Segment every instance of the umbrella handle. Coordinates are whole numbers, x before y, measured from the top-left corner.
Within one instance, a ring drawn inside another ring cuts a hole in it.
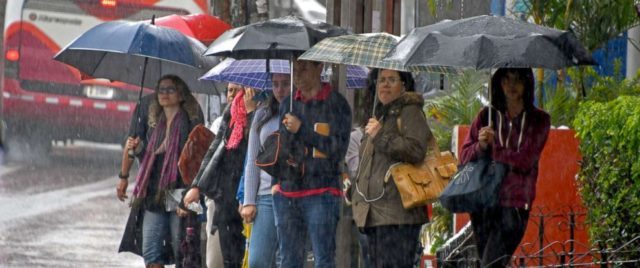
[[[374,118],[375,116],[378,102],[377,100],[378,96],[377,87],[377,78],[379,78],[382,69],[378,69],[377,72],[376,81],[372,81],[374,84],[374,94],[373,107],[371,117]]]
[[[294,96],[293,73],[293,61],[294,59],[292,55],[290,58],[290,97],[290,111],[292,114],[293,110],[293,102]]]
[[[492,127],[492,107],[493,109],[492,102],[493,95],[492,92],[492,70],[490,67],[489,72],[489,80],[488,87],[489,97],[489,101],[488,126],[491,127]]]

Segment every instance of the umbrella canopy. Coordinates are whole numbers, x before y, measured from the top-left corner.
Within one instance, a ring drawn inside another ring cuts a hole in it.
[[[227,58],[204,75],[199,79],[235,83],[254,88],[263,90],[267,89],[271,89],[271,74],[290,74],[290,64],[288,60],[279,60],[275,59],[269,60],[269,71],[267,72],[266,64],[267,60],[263,59],[241,60],[236,60],[231,58]],[[347,66],[347,88],[365,88],[368,69],[356,66]],[[327,78],[328,74],[324,73],[323,78]]]
[[[231,26],[218,18],[210,15],[204,14],[178,15],[173,14],[155,19],[155,25],[162,26],[175,29],[186,35],[196,39],[206,45],[210,44],[224,32],[232,28]]]
[[[262,59],[266,58],[287,59],[299,56],[318,42],[327,37],[343,35],[349,33],[346,29],[322,22],[312,22],[293,16],[288,16],[264,21],[233,29],[227,31],[223,34],[211,44],[204,55],[224,56],[239,59]]]
[[[196,40],[190,38],[175,30],[142,22],[111,21],[97,25],[81,35],[54,56],[54,59],[60,61],[76,68],[83,73],[95,78],[104,78],[147,87],[154,87],[160,77],[166,74],[174,74],[180,76],[193,92],[210,93],[215,91],[213,83],[205,81],[199,81],[198,78],[217,63],[217,59],[210,57],[202,57],[202,53],[206,50],[205,46]]]
[[[438,72],[447,73],[456,72],[456,69],[452,68],[436,66],[432,67],[428,66],[416,66],[404,67],[399,62],[383,61],[384,56],[398,43],[400,37],[386,33],[370,33],[366,34],[353,34],[327,38],[319,42],[299,57],[299,59],[334,63],[341,64],[363,66],[374,68],[389,69],[401,71]]]
[[[572,33],[508,18],[483,15],[464,19],[449,21],[444,21],[431,25],[414,29],[401,40],[389,53],[385,59],[397,62],[406,67],[411,66],[441,66],[458,67],[479,69],[509,67],[522,67],[556,69],[578,65],[595,64],[593,59]]]

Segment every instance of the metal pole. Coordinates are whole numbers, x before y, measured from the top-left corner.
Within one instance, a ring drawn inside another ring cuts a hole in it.
[[[538,234],[539,248],[539,266],[542,266],[543,264],[544,258],[543,260],[544,253],[543,255],[544,249],[544,227],[545,229],[544,220],[544,214],[541,213],[540,218],[540,222]]]

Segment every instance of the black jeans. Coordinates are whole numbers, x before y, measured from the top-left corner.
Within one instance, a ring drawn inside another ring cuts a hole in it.
[[[421,225],[389,225],[374,227],[367,227],[363,230],[367,240],[370,260],[369,263],[376,268],[410,268],[414,267],[416,254],[418,247],[419,236]]]
[[[529,216],[529,211],[524,209],[503,207],[498,206],[486,209],[484,211],[471,213],[471,221],[479,257],[481,258],[481,267],[505,267],[508,265],[512,255],[521,241],[526,229]]]

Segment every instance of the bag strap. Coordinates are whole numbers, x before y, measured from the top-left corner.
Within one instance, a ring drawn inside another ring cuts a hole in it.
[[[441,153],[436,139],[432,132],[427,142],[427,151],[426,155],[429,155],[430,152],[434,157],[440,156]],[[398,116],[396,120],[397,127],[400,132],[402,132],[402,123],[401,116]]]

